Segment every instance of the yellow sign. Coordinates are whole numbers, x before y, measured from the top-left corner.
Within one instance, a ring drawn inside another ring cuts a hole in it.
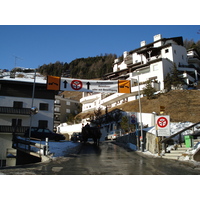
[[[48,76],[47,81],[47,90],[60,90],[60,77],[52,76]]]
[[[131,93],[130,80],[119,80],[118,84],[119,88],[118,89],[118,93]]]

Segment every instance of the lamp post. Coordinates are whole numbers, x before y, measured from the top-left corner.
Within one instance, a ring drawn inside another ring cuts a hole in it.
[[[30,142],[31,133],[32,121],[32,117],[33,115],[38,113],[38,109],[37,108],[33,106],[34,102],[35,89],[36,75],[36,68],[34,74],[34,79],[32,93],[31,107],[30,118],[29,134],[29,140]]]
[[[157,125],[156,119],[157,113],[156,112],[152,112],[152,113],[154,116],[154,123],[155,127],[156,139],[156,143],[158,150],[158,154],[160,157],[160,153],[159,140],[158,134]]]
[[[139,106],[140,120],[140,125],[141,135],[140,139],[141,147],[141,152],[144,152],[144,148],[143,135],[143,131],[142,116],[142,109],[141,104],[140,91],[139,78],[139,74],[138,76],[138,90],[139,102]]]

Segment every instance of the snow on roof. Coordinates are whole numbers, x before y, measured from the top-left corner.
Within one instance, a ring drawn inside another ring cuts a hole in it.
[[[10,75],[8,75],[2,76],[4,77],[0,79],[1,80],[17,81],[24,82],[34,82],[34,73],[16,73],[16,74],[15,78],[10,78]],[[45,84],[47,83],[47,81],[44,76],[41,76],[38,72],[36,75],[36,81],[35,81],[36,83]]]

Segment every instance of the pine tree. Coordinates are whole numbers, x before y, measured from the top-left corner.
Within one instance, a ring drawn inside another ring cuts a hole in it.
[[[154,98],[154,94],[156,91],[152,86],[150,79],[149,81],[147,81],[146,85],[143,89],[143,94],[147,96],[147,99],[153,99]]]

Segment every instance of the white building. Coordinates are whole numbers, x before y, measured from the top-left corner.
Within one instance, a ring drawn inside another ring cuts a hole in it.
[[[104,77],[105,80],[131,80],[131,93],[129,94],[118,93],[112,94],[83,93],[83,97],[79,100],[83,105],[82,112],[86,112],[91,111],[100,107],[104,109],[107,107],[109,108],[114,107],[120,104],[137,99],[138,93],[138,81],[141,92],[146,85],[146,81],[151,80],[153,87],[158,91],[164,91],[164,80],[166,76],[170,71],[175,64],[178,70],[182,72],[183,77],[187,88],[187,85],[197,84],[198,80],[198,69],[200,69],[200,61],[198,57],[193,50],[187,52],[187,51],[183,45],[183,41],[182,37],[167,38],[163,38],[160,34],[154,36],[152,43],[148,44],[144,41],[140,42],[140,47],[134,50],[129,52],[125,51],[123,54],[123,60],[117,59],[114,61],[113,68],[113,72],[106,74]]]
[[[30,111],[32,103],[33,79],[11,78],[7,78],[5,77],[0,79],[0,167],[5,165],[9,162],[7,156],[10,152],[10,149],[13,153],[12,144],[12,137],[13,133],[20,134],[24,134],[25,130],[30,127]],[[34,99],[33,106],[38,108],[38,113],[34,115],[33,114],[32,127],[39,127],[48,128],[53,131],[54,117],[54,91],[46,90],[46,80],[40,81],[36,79]]]

